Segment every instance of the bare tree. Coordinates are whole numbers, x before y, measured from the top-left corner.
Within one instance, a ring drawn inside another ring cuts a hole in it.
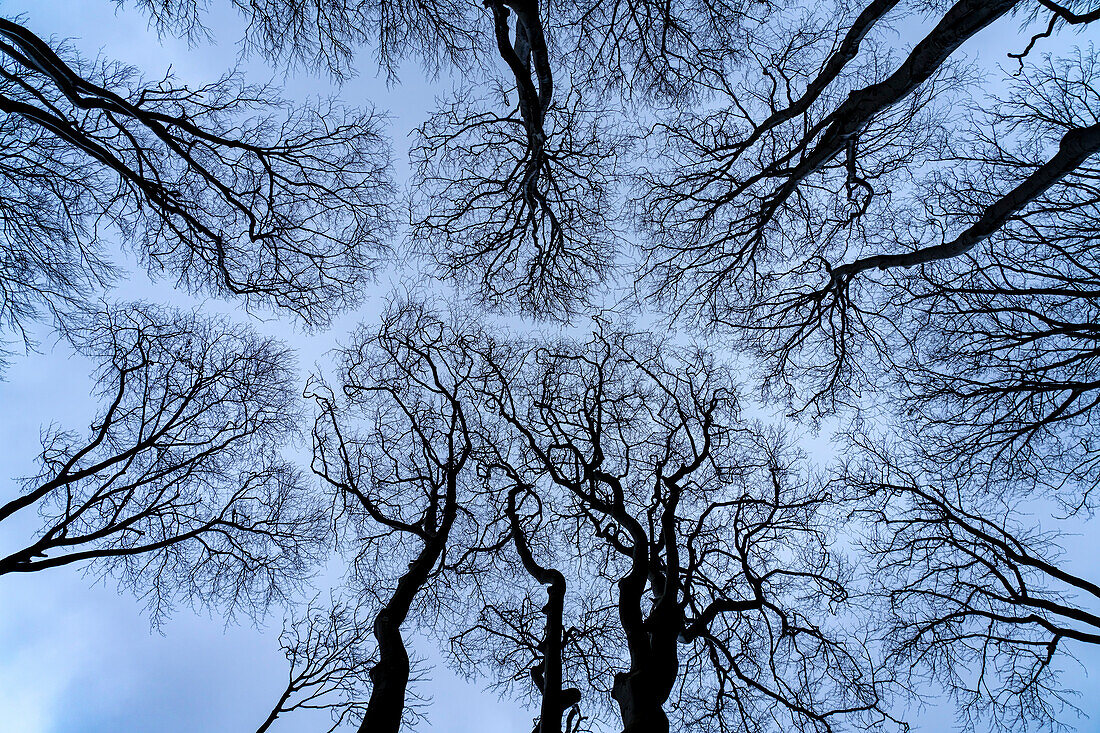
[[[466,616],[452,619],[448,629],[462,629],[449,638],[449,650],[459,669],[471,678],[494,678],[502,692],[518,693],[520,699],[533,701],[538,710],[534,733],[579,733],[591,717],[581,714],[582,688],[598,690],[601,677],[610,677],[611,659],[602,652],[611,610],[606,604],[593,608],[590,598],[578,598],[577,587],[568,595],[569,579],[556,565],[563,564],[576,580],[567,557],[569,545],[554,538],[569,537],[574,527],[554,514],[534,486],[526,484],[505,456],[509,455],[507,435],[490,430],[487,450],[479,456],[486,482],[473,510],[479,511],[480,540],[471,544],[453,564],[454,583],[465,581],[468,596],[480,600],[482,607],[470,606]],[[545,596],[531,585],[542,586]]]
[[[789,208],[797,218],[801,187],[813,176],[832,170],[844,172],[848,201],[856,206],[854,219],[864,214],[874,190],[862,164],[881,165],[875,156],[884,132],[874,124],[936,79],[952,53],[970,37],[1013,9],[1014,2],[982,2],[963,0],[950,7],[937,24],[892,73],[883,76],[878,59],[863,60],[857,51],[870,31],[886,17],[896,2],[872,2],[854,19],[835,50],[826,53],[815,76],[813,61],[820,57],[814,46],[834,38],[810,25],[787,35],[782,27],[763,32],[749,48],[756,52],[762,79],[749,79],[744,90],[728,89],[729,106],[703,120],[702,135],[692,136],[687,126],[692,118],[672,122],[666,129],[670,142],[684,146],[674,151],[684,164],[663,182],[657,172],[649,180],[656,211],[646,222],[656,231],[653,246],[658,272],[669,273],[660,263],[702,261],[685,271],[685,277],[703,287],[698,297],[715,303],[722,317],[723,291],[741,275],[752,276],[751,264],[782,251],[767,244],[781,234],[776,227]],[[675,241],[686,233],[697,234],[676,248]],[[794,85],[805,86],[805,91],[790,98]],[[912,111],[894,120],[913,121]],[[667,225],[671,231],[662,235],[657,228]]]
[[[885,508],[870,520],[873,578],[888,604],[882,620],[892,649],[886,663],[916,669],[910,683],[930,673],[958,700],[966,725],[1018,729],[1059,726],[1069,704],[1056,678],[1060,649],[1094,642],[1095,584],[1061,560],[1050,538],[1028,527],[1026,513],[1050,514],[1047,497],[1084,519],[1095,508],[1096,320],[1095,184],[1098,135],[1094,51],[1077,50],[1060,59],[1033,60],[1028,56],[1057,28],[1094,22],[1089,13],[1050,3],[956,3],[890,75],[884,75],[872,31],[898,12],[892,3],[867,3],[829,56],[804,68],[806,56],[764,55],[765,84],[748,82],[731,107],[705,116],[701,135],[687,114],[667,124],[670,165],[649,175],[649,271],[666,302],[721,325],[765,361],[766,389],[796,407],[825,413],[848,401],[884,407],[906,459],[881,454],[873,440],[855,444],[886,477],[879,480]],[[945,41],[989,13],[1049,18],[1046,29],[1019,46],[1017,75],[989,94],[942,55],[936,69],[923,65]],[[918,82],[886,106],[878,106],[899,81]],[[952,100],[966,113],[944,115]],[[786,34],[788,51],[804,41]],[[848,487],[865,480],[846,475]]]
[[[762,364],[762,394],[817,419],[852,405],[891,422],[897,446],[853,436],[859,459],[828,480],[813,474],[785,431],[745,419],[732,369],[712,351],[599,323],[591,340],[513,339],[409,297],[390,303],[380,328],[355,333],[332,385],[314,380],[313,470],[323,481],[356,602],[288,625],[289,683],[261,730],[294,708],[329,707],[335,723],[394,733],[409,716],[413,668],[405,635],[412,628],[446,640],[458,667],[538,704],[537,731],[575,732],[616,717],[625,733],[679,729],[824,731],[892,726],[888,692],[914,693],[927,673],[958,698],[967,722],[1020,728],[1058,722],[1057,654],[1068,644],[1097,642],[1096,585],[1060,563],[1050,537],[1031,531],[1021,517],[1050,498],[1083,520],[1096,506],[1097,324],[1097,60],[1093,50],[1037,61],[1049,37],[1100,21],[1084,0],[669,2],[230,0],[246,19],[245,46],[271,59],[348,76],[363,44],[390,75],[408,58],[460,76],[460,89],[418,129],[413,148],[411,249],[490,308],[567,320],[593,308],[633,250],[619,195],[626,182],[642,235],[637,289],[679,321],[748,349]],[[241,295],[248,304],[282,307],[317,325],[354,301],[392,234],[389,174],[376,117],[326,104],[294,109],[230,76],[197,91],[52,47],[14,21],[0,21],[0,195],[6,249],[0,262],[0,318],[16,333],[44,310],[63,315],[118,275],[97,236],[106,225],[121,231],[147,267],[194,291]],[[41,473],[0,514],[46,506],[42,537],[0,562],[0,574],[91,559],[160,603],[172,593],[259,607],[301,578],[323,528],[276,447],[293,426],[280,355],[255,346],[211,345],[245,390],[228,398],[183,333],[218,341],[199,320],[142,307],[60,320],[73,344],[102,360],[106,407],[82,449],[68,433],[47,433]],[[998,90],[960,60],[983,30],[1023,23],[1006,47],[1013,77]],[[201,38],[207,5],[196,0],[136,0],[159,30]],[[901,50],[891,34],[920,25],[921,38]],[[911,663],[915,676],[894,680],[885,670]],[[624,155],[644,139],[640,171]]]
[[[421,128],[412,155],[417,169],[413,235],[420,250],[434,257],[444,275],[474,286],[477,297],[491,305],[564,319],[589,301],[593,287],[604,284],[612,271],[619,241],[614,225],[616,158],[626,141],[598,118],[607,113],[587,101],[585,93],[555,82],[540,3],[531,1],[491,1],[484,4],[491,12],[496,47],[510,73],[509,83],[496,83],[495,97],[517,96],[515,109],[503,115],[488,111],[488,101],[464,90]]]
[[[345,0],[228,0],[223,4],[236,8],[246,20],[245,47],[274,61],[324,70],[342,79],[355,73],[354,62],[357,51],[364,45],[371,47],[380,66],[395,80],[399,63],[412,56],[425,63],[429,70],[438,71],[443,63],[467,69],[488,46],[475,21],[484,17],[484,9],[478,0],[441,0],[435,3],[416,0],[384,0],[368,3]],[[197,0],[135,0],[134,4],[145,10],[159,31],[180,34],[195,41],[209,34],[205,21],[211,4]],[[126,0],[114,0],[120,7]]]
[[[598,110],[589,109],[580,95],[565,93],[538,114],[537,128],[516,110],[503,115],[492,112],[487,96],[479,97],[468,90],[442,108],[420,129],[412,154],[416,169],[413,234],[416,249],[437,261],[442,275],[472,288],[476,298],[497,309],[528,312],[540,317],[565,319],[584,306],[613,271],[620,238],[613,227],[615,216],[617,158],[625,142],[598,119]]]
[[[535,558],[518,512],[517,497],[525,488],[521,485],[509,490],[507,512],[511,528],[511,533],[516,552],[528,574],[547,587],[547,602],[543,610],[545,621],[544,633],[537,647],[541,654],[540,662],[532,666],[531,673],[533,681],[541,696],[539,720],[537,733],[561,733],[563,713],[581,700],[581,692],[576,688],[563,688],[562,657],[566,634],[563,621],[567,583],[563,573],[559,570],[541,565]]]
[[[193,89],[168,77],[149,84],[132,67],[105,61],[86,62],[65,45],[55,49],[19,23],[0,18],[0,109],[4,146],[1,180],[4,255],[0,260],[0,321],[20,333],[42,309],[60,313],[84,299],[88,290],[112,281],[117,272],[100,239],[105,229],[114,228],[154,276],[162,273],[187,290],[241,296],[249,304],[285,308],[310,324],[320,324],[361,297],[360,287],[387,248],[392,225],[389,165],[379,116],[324,101],[294,107],[280,100],[275,88],[247,86],[234,74]]]
[[[1066,568],[1054,532],[1041,530],[1028,515],[1040,507],[992,498],[971,485],[975,479],[967,470],[930,472],[926,459],[883,440],[866,441],[857,460],[837,478],[878,498],[869,519],[871,532],[867,545],[877,560],[866,569],[888,606],[883,632],[888,642],[888,661],[909,672],[910,683],[930,675],[957,700],[968,728],[991,726],[999,730],[1026,730],[1059,728],[1066,710],[1075,711],[1068,692],[1058,682],[1059,659],[1072,655],[1074,646],[1100,644],[1100,584]]]
[[[1026,3],[955,2],[934,17],[935,26],[897,63],[874,40],[905,11],[892,2],[870,2],[838,28],[834,21],[802,20],[792,29],[773,17],[760,26],[747,47],[760,70],[715,97],[719,105],[702,113],[678,112],[661,127],[657,152],[666,162],[649,171],[637,206],[650,235],[644,269],[659,300],[710,323],[731,325],[730,333],[774,365],[768,385],[798,404],[827,409],[873,383],[876,362],[903,360],[912,333],[905,320],[922,308],[906,292],[912,282],[942,269],[989,271],[997,261],[986,245],[1011,234],[1019,217],[1042,216],[1044,199],[1081,173],[1100,142],[1083,97],[1064,94],[1053,118],[1037,112],[1029,124],[1022,94],[994,104],[977,81],[952,62],[952,55],[980,30],[1015,13],[1031,13]],[[1062,64],[1054,74],[1028,66],[1019,84],[1049,100],[1081,76]],[[952,182],[969,207],[944,209],[940,181],[949,176],[942,162],[986,160],[985,173],[972,169]],[[976,114],[957,116],[949,108],[972,104]]]
[[[417,174],[413,206],[415,252],[435,261],[439,274],[470,288],[484,304],[563,319],[584,308],[596,290],[612,278],[623,241],[616,184],[629,138],[607,121],[625,116],[613,97],[686,100],[698,98],[725,77],[729,65],[739,58],[744,21],[760,22],[769,6],[751,2],[689,3],[677,10],[650,0],[608,3],[542,3],[531,0],[349,3],[338,0],[233,2],[249,22],[245,45],[273,59],[299,62],[347,76],[357,47],[368,43],[391,76],[402,59],[416,58],[436,72],[445,64],[459,72],[466,88],[420,129],[413,156]],[[158,28],[201,37],[205,7],[194,0],[139,0]],[[497,99],[515,94],[512,110],[494,113]]]
[[[565,342],[506,349],[491,360],[484,398],[522,444],[522,461],[512,465],[521,486],[548,485],[569,499],[553,512],[576,518],[576,528],[566,541],[602,560],[591,564],[599,583],[614,594],[619,630],[608,641],[625,646],[610,690],[626,732],[669,730],[667,703],[676,711],[678,726],[730,730],[793,726],[808,730],[831,730],[843,718],[861,718],[869,725],[882,723],[878,684],[859,643],[845,629],[827,625],[825,608],[847,602],[844,576],[828,549],[827,514],[843,497],[818,493],[817,486],[802,479],[780,435],[741,421],[730,372],[704,352],[675,353],[672,346],[603,326],[588,344]]]
[[[377,606],[372,621],[378,656],[369,672],[372,686],[360,731],[398,731],[404,716],[411,667],[401,629],[410,615],[429,614],[433,593],[442,593],[437,577],[461,511],[473,443],[465,399],[474,366],[459,346],[468,337],[422,304],[406,300],[391,303],[376,334],[361,331],[341,355],[338,393],[318,382],[309,391],[320,411],[314,433],[313,469],[333,490],[333,516],[343,543],[351,551],[353,580]]]
[[[76,351],[97,363],[95,392],[104,402],[87,435],[52,427],[44,432],[39,473],[22,481],[22,493],[0,506],[0,522],[34,509],[44,520],[32,542],[0,559],[0,574],[33,572],[76,563],[116,577],[146,600],[157,618],[180,598],[257,611],[284,597],[310,572],[326,530],[323,509],[309,498],[298,472],[278,454],[296,430],[299,411],[295,400],[293,358],[283,347],[227,322],[140,303],[89,312],[69,325],[66,336]]]
[[[1097,222],[1096,161],[1094,156],[1065,173],[1007,218],[996,232],[969,253],[924,266],[918,275],[902,281],[917,349],[913,357],[905,360],[896,381],[905,391],[907,413],[917,418],[914,438],[931,464],[964,466],[972,475],[985,477],[995,491],[1053,495],[1071,512],[1095,507],[1094,490],[1099,480],[1095,430],[1098,403],[1097,296],[1098,255],[1092,235]],[[989,127],[967,147],[953,152],[958,171],[939,175],[933,188],[938,206],[952,219],[965,219],[997,202],[998,192],[1015,184],[1018,190],[1050,168],[1046,150],[1057,148],[1054,158],[1065,157],[1066,138],[1097,125],[1096,62],[1093,54],[1079,51],[1066,58],[1026,67],[1001,105],[990,112]]]
[[[357,617],[355,608],[334,599],[326,608],[310,602],[303,617],[288,620],[279,639],[290,666],[287,684],[268,716],[256,731],[266,733],[280,716],[300,710],[328,710],[333,724],[325,733],[332,733],[346,722],[359,723],[366,709],[365,691],[370,658],[365,650],[369,629]]]

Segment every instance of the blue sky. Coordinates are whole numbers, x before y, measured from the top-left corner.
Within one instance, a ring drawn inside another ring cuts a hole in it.
[[[151,630],[139,602],[117,592],[112,582],[95,584],[77,570],[63,569],[4,578],[0,598],[0,733],[104,733],[108,731],[209,732],[255,730],[281,689],[287,666],[278,648],[279,610],[263,628],[243,623],[226,627],[223,619],[180,609],[159,632]],[[5,16],[25,12],[27,25],[40,36],[69,38],[85,56],[103,55],[131,63],[155,77],[170,63],[179,78],[193,84],[216,77],[237,63],[235,45],[242,23],[233,13],[212,16],[210,24],[217,34],[217,44],[189,48],[185,42],[151,33],[142,14],[132,10],[118,11],[110,0],[5,0],[0,5]],[[5,481],[32,472],[40,428],[51,421],[80,430],[95,410],[85,364],[45,340],[40,352],[15,358],[0,385],[0,479]],[[437,664],[430,684],[421,689],[433,696],[428,729],[452,731],[528,731],[532,714],[464,682]],[[365,59],[361,76],[342,87],[340,97],[351,105],[371,102],[390,112],[399,176],[403,171],[408,131],[424,118],[438,89],[423,82],[418,69],[409,68],[400,87],[389,89]],[[380,298],[372,296],[361,311],[341,317],[330,332],[306,337],[278,320],[256,324],[258,329],[289,341],[300,352],[300,364],[309,369],[359,321],[373,318]],[[188,298],[136,275],[112,296],[192,304]],[[1100,721],[1100,688],[1071,665],[1066,681],[1084,693],[1078,703]],[[1070,558],[1087,574],[1090,557],[1095,557],[1096,541],[1084,536],[1070,539]],[[328,83],[308,76],[287,79],[290,94],[316,93]],[[5,523],[0,551],[26,536],[33,526]],[[316,729],[307,716],[282,720],[275,730],[291,733]],[[940,708],[922,715],[927,730],[937,730],[950,720],[950,712]],[[242,67],[260,82],[273,74],[254,59]],[[202,306],[210,311],[235,312],[231,304],[209,302]],[[430,654],[430,646],[421,642],[421,654]],[[1100,657],[1082,657],[1086,667]],[[376,295],[389,289],[382,281]]]

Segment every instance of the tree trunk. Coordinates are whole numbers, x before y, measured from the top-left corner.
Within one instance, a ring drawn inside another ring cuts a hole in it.
[[[642,669],[637,669],[630,672],[616,674],[611,695],[618,702],[624,733],[669,733],[670,727],[669,721],[663,709],[664,698],[658,695],[651,684],[652,676]]]
[[[561,733],[563,708],[562,681],[562,643],[565,584],[556,582],[548,587],[548,602],[545,610],[546,614],[545,635],[543,641],[543,675],[542,700],[538,733]]]
[[[647,617],[640,625],[640,633],[632,633],[636,643],[631,645],[630,671],[615,675],[611,696],[619,705],[624,733],[668,733],[670,724],[663,708],[674,686],[679,673],[677,638],[682,629],[682,615],[672,596],[663,594]],[[625,597],[622,593],[619,600],[633,603],[628,612],[622,615],[636,623],[641,614],[637,606],[641,596],[632,594]]]
[[[379,647],[379,660],[370,671],[372,688],[365,716],[358,733],[399,733],[406,692],[410,674],[410,662],[400,629],[400,621],[390,618],[388,610],[382,610],[374,622],[374,633]]]

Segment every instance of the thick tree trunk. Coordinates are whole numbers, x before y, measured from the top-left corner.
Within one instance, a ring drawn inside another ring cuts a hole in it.
[[[676,623],[681,617],[673,595],[662,595],[646,618],[642,611],[642,594],[644,589],[647,549],[639,542],[636,547],[635,565],[631,573],[619,581],[619,611],[620,621],[627,637],[630,660],[630,671],[617,674],[613,683],[612,696],[619,705],[624,733],[669,733],[669,721],[663,709],[677,678],[679,667],[676,639],[680,626]]]
[[[545,635],[543,641],[543,674],[542,697],[538,733],[560,733],[562,726],[563,705],[562,684],[562,644],[565,583],[561,582],[550,585],[548,589],[548,602],[545,610],[546,614]]]
[[[416,595],[426,583],[432,569],[443,553],[456,510],[453,478],[450,483],[443,521],[438,533],[429,539],[406,573],[400,579],[391,599],[375,618],[373,629],[378,645],[379,659],[370,672],[372,687],[367,709],[358,733],[399,733],[410,672],[410,662],[401,631]]]
[[[372,689],[364,719],[359,729],[360,733],[397,733],[400,727],[410,672],[410,662],[400,629],[401,620],[391,618],[388,608],[382,611],[375,619],[374,634],[378,643],[379,661],[370,671]]]
[[[651,676],[645,670],[637,669],[630,672],[616,674],[611,695],[618,702],[624,733],[669,733],[670,727],[669,721],[663,709],[664,699],[659,697],[653,689]]]
[[[611,694],[619,705],[624,733],[668,733],[670,724],[663,708],[676,682],[679,672],[677,639],[683,628],[683,614],[677,600],[679,563],[675,531],[679,490],[677,482],[693,468],[687,466],[662,481],[669,492],[661,521],[661,539],[665,549],[666,568],[663,572],[651,569],[655,562],[649,553],[647,536],[639,523],[624,512],[620,512],[618,521],[630,529],[635,543],[631,573],[619,580],[619,620],[627,636],[630,659],[630,671],[616,674]],[[657,597],[648,615],[642,612],[643,598],[647,577]]]
[[[624,733],[668,733],[670,724],[663,707],[675,684],[679,671],[677,640],[678,626],[672,610],[662,606],[654,609],[646,624],[649,649],[642,655],[632,655],[630,672],[616,674],[611,695],[619,705]]]

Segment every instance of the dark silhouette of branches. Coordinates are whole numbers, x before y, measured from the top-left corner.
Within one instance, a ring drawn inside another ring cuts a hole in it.
[[[810,178],[837,166],[847,174],[848,197],[858,217],[874,195],[872,179],[861,170],[866,153],[885,132],[874,126],[936,77],[954,51],[970,37],[1012,9],[1014,1],[982,2],[963,0],[954,4],[892,73],[861,87],[859,69],[849,69],[843,95],[824,95],[842,70],[851,63],[864,36],[888,14],[890,4],[874,3],[867,7],[835,51],[826,56],[817,75],[801,67],[803,60],[776,53],[775,40],[788,45],[804,41],[798,34],[767,38],[761,53],[763,85],[732,96],[729,107],[711,118],[712,129],[694,137],[683,120],[672,124],[667,131],[671,141],[688,146],[683,166],[670,177],[658,170],[649,179],[649,202],[657,208],[644,222],[654,230],[652,269],[658,270],[663,282],[676,264],[687,266],[684,277],[703,288],[701,297],[721,303],[721,291],[742,276],[752,277],[754,261],[766,257],[768,239],[778,235],[782,215],[801,201],[796,195]],[[787,97],[788,89],[805,79],[806,90],[793,101]],[[752,119],[760,106],[765,116],[761,124]],[[785,122],[800,121],[792,130]],[[899,119],[913,118],[912,111]]]
[[[298,472],[277,453],[295,430],[299,412],[294,399],[292,357],[280,346],[225,322],[141,304],[110,306],[74,319],[64,334],[78,353],[97,363],[95,391],[104,403],[86,435],[53,427],[44,432],[39,474],[23,479],[23,492],[0,506],[0,522],[32,509],[42,515],[42,527],[32,542],[0,559],[0,574],[33,572],[76,563],[113,576],[147,600],[156,620],[179,598],[257,612],[285,596],[309,572],[325,530],[323,512],[306,494]]]
[[[273,88],[248,86],[232,75],[194,89],[167,77],[152,84],[142,81],[132,67],[101,61],[90,63],[63,47],[55,49],[19,23],[0,18],[0,133],[4,138],[2,163],[4,256],[0,262],[0,321],[19,332],[42,309],[61,312],[82,299],[89,288],[110,282],[115,272],[99,240],[107,226],[114,227],[153,275],[162,273],[187,290],[241,296],[249,304],[287,309],[309,324],[319,324],[360,298],[360,286],[371,274],[377,256],[386,252],[391,231],[389,165],[378,116],[322,101],[295,107],[281,101]]]
[[[419,302],[404,299],[390,304],[376,333],[360,331],[350,345],[342,350],[338,393],[318,381],[308,391],[320,411],[314,431],[313,469],[333,490],[333,515],[342,543],[353,553],[353,576],[377,605],[372,622],[378,655],[370,670],[371,690],[360,729],[364,732],[398,731],[404,716],[411,666],[401,629],[411,614],[429,613],[438,574],[460,511],[473,441],[464,395],[474,367],[460,347],[466,335]]]
[[[1095,435],[1095,164],[1099,141],[1093,50],[1024,65],[1002,93],[987,94],[950,59],[981,28],[1014,12],[1036,17],[1026,4],[957,2],[944,7],[931,31],[896,65],[874,44],[898,11],[889,3],[865,3],[824,57],[817,49],[833,41],[806,20],[788,28],[770,18],[773,34],[754,37],[761,77],[732,88],[718,109],[675,113],[659,127],[654,149],[669,162],[646,172],[637,210],[650,231],[645,268],[657,300],[699,320],[699,326],[717,325],[764,360],[765,392],[819,415],[850,401],[862,406],[866,391],[895,418],[906,462],[878,452],[875,442],[857,443],[888,476],[877,481],[849,474],[830,485],[867,491],[886,503],[869,520],[872,550],[883,560],[869,574],[888,603],[883,619],[892,651],[885,664],[916,670],[905,683],[913,691],[929,673],[958,699],[967,725],[1030,729],[1032,725],[1057,726],[1068,702],[1056,679],[1056,652],[1069,642],[1093,643],[1096,598],[1092,581],[1066,569],[1050,537],[1028,529],[1021,518],[1047,496],[1083,519],[1094,509],[1097,478]],[[1042,11],[1071,26],[1092,23],[1092,7],[1040,5]],[[958,99],[967,112],[953,115],[947,106]]]
[[[365,651],[369,629],[357,617],[355,609],[334,599],[326,609],[312,603],[306,608],[304,617],[288,620],[279,639],[290,666],[287,684],[270,713],[256,733],[266,733],[280,716],[300,710],[328,710],[333,724],[325,733],[332,733],[346,722],[358,723],[362,719],[367,704],[364,696],[371,659]]]
[[[488,101],[463,93],[461,99],[446,104],[419,130],[412,154],[417,173],[414,207],[413,236],[417,249],[433,257],[445,276],[472,287],[476,297],[490,306],[562,319],[581,308],[612,272],[620,238],[613,228],[618,148],[623,143],[575,93],[551,104],[537,127],[516,112],[503,116],[483,110]]]
[[[615,160],[627,141],[606,121],[622,116],[608,93],[683,100],[699,96],[697,87],[716,86],[739,56],[745,19],[759,23],[769,5],[752,2],[693,2],[676,9],[651,0],[608,3],[541,3],[525,0],[351,3],[329,0],[233,2],[249,22],[246,44],[271,58],[296,60],[346,75],[357,45],[371,44],[383,68],[394,74],[398,62],[411,55],[438,70],[442,61],[459,71],[472,89],[494,79],[491,65],[503,63],[507,80],[492,96],[516,94],[514,111],[504,114],[490,112],[496,106],[472,101],[464,91],[462,101],[446,105],[422,130],[413,156],[418,169],[414,211],[416,250],[435,259],[442,275],[470,285],[483,302],[544,316],[567,317],[587,304],[593,288],[609,280],[621,237],[616,227]],[[202,36],[203,7],[193,0],[138,0],[161,29]]]
[[[973,474],[986,476],[999,493],[1011,488],[1057,490],[1058,499],[1071,511],[1096,505],[1092,493],[1098,481],[1094,429],[1097,400],[1097,256],[1092,235],[1097,222],[1096,159],[1078,165],[1018,212],[977,249],[967,255],[924,267],[919,274],[903,282],[919,350],[899,377],[906,390],[909,413],[919,417],[919,439],[932,463],[965,465]],[[1004,106],[995,111],[995,126],[972,147],[958,152],[959,169],[936,180],[936,203],[952,218],[965,218],[986,208],[1005,184],[1032,178],[1047,166],[1040,155],[1068,134],[1097,125],[1096,66],[1090,55],[1082,54],[1033,69],[1016,84]],[[1021,141],[1013,150],[998,142],[1015,133]]]
[[[894,288],[949,260],[972,263],[968,256],[1011,229],[1014,221],[1040,207],[1044,197],[1085,168],[1100,142],[1096,126],[1072,110],[1080,96],[1063,91],[1063,124],[1051,148],[1026,137],[1012,107],[1020,98],[993,105],[976,97],[977,83],[952,64],[952,54],[984,27],[1016,11],[1018,3],[955,2],[928,33],[895,67],[874,42],[898,12],[893,3],[865,4],[823,57],[819,49],[831,38],[806,21],[792,31],[773,19],[748,50],[756,55],[761,75],[729,90],[727,105],[705,114],[680,114],[662,125],[658,152],[669,162],[648,172],[638,211],[651,234],[644,269],[659,300],[712,324],[724,324],[774,366],[767,385],[800,405],[829,409],[837,398],[857,393],[877,379],[865,372],[877,361],[903,360],[908,334],[901,328],[911,308],[908,297]],[[985,155],[992,167],[1004,164],[1015,140],[1027,146],[1032,163],[994,182],[988,176],[955,181],[962,191],[988,181],[984,202],[962,217],[934,206],[927,192],[943,169],[933,164],[956,160],[963,140],[981,138],[991,124],[1011,134],[992,137]],[[1016,81],[1047,97],[1059,94],[1059,82],[1038,68]],[[968,96],[981,113],[953,118],[947,106]],[[1062,67],[1055,78],[1068,83],[1075,76]]]
[[[536,706],[535,733],[580,733],[600,725],[625,732],[901,729],[890,695],[920,698],[932,680],[959,703],[964,726],[1057,727],[1069,702],[1056,674],[1075,646],[1100,642],[1100,587],[1060,559],[1056,539],[1026,517],[1060,511],[1062,521],[1085,521],[1098,506],[1098,368],[1100,65],[1092,48],[1039,60],[1046,39],[1100,22],[1100,10],[1084,0],[825,1],[491,0],[229,0],[246,21],[244,47],[273,61],[349,77],[364,46],[393,81],[409,59],[459,82],[413,136],[409,252],[492,311],[570,322],[597,309],[633,255],[636,293],[697,334],[726,340],[769,404],[744,406],[733,355],[624,327],[627,313],[596,317],[592,338],[508,335],[461,310],[410,295],[389,301],[378,328],[361,327],[338,352],[335,376],[310,380],[305,393],[315,407],[311,465],[327,507],[317,507],[279,451],[299,421],[287,352],[244,329],[146,305],[88,308],[88,295],[120,277],[102,235],[119,233],[146,268],[191,292],[240,297],[247,307],[279,307],[316,326],[357,302],[396,231],[380,117],[324,101],[295,107],[231,75],[196,90],[168,78],[149,84],[124,65],[87,61],[10,20],[0,20],[0,321],[26,341],[34,321],[51,315],[72,346],[96,362],[101,410],[86,437],[52,428],[44,435],[40,472],[0,509],[0,522],[35,507],[45,521],[27,546],[0,560],[0,575],[82,562],[122,580],[160,611],[179,597],[257,612],[300,584],[330,536],[347,564],[346,601],[312,607],[284,627],[288,682],[260,731],[294,710],[328,709],[334,729],[395,733],[416,715],[410,632],[443,641],[457,669]],[[848,457],[831,475],[815,473],[788,430],[746,416],[776,401],[800,417],[842,416]],[[203,40],[208,4],[197,0],[135,0],[158,31]],[[963,59],[981,35],[1016,22],[1002,79]],[[896,35],[920,27],[912,47],[900,48]]]
[[[400,62],[411,56],[425,62],[430,70],[438,70],[443,62],[460,68],[476,60],[479,52],[488,47],[475,23],[484,12],[477,0],[444,0],[436,2],[417,0],[381,0],[369,3],[336,0],[228,0],[246,19],[245,47],[274,61],[302,65],[312,69],[322,69],[342,78],[353,75],[356,52],[364,45],[371,46],[381,67],[393,78]],[[193,40],[203,39],[209,32],[204,22],[209,3],[194,0],[134,0],[134,4],[145,10],[159,31],[183,35]],[[114,0],[121,7],[127,0]]]
[[[561,733],[563,713],[581,700],[580,689],[563,687],[562,657],[566,633],[563,622],[567,582],[561,570],[541,565],[536,560],[519,514],[517,496],[528,491],[526,486],[520,485],[508,490],[507,511],[514,546],[524,568],[531,577],[547,588],[547,604],[542,608],[545,618],[544,633],[536,648],[541,652],[541,660],[530,668],[532,679],[541,696],[540,713],[535,733]],[[570,722],[576,717],[570,716]],[[567,724],[567,730],[573,727]]]
[[[433,256],[443,275],[473,286],[477,297],[492,306],[565,319],[590,300],[593,288],[609,279],[620,239],[613,227],[617,160],[626,141],[598,118],[606,112],[586,101],[586,93],[555,82],[542,15],[549,10],[536,2],[487,0],[498,53],[510,72],[511,82],[499,84],[495,97],[516,95],[516,109],[504,115],[486,111],[496,105],[468,90],[457,93],[459,99],[443,106],[420,130],[411,157],[417,170],[413,236],[419,250]]]
[[[496,688],[536,707],[535,731],[577,733],[590,730],[592,716],[604,719],[610,692],[610,680],[617,655],[607,641],[616,638],[614,612],[602,584],[588,582],[592,573],[578,569],[572,538],[577,530],[576,517],[561,516],[552,507],[554,486],[527,484],[517,467],[522,445],[491,415],[482,411],[477,460],[482,482],[475,500],[469,504],[478,534],[449,567],[454,582],[469,602],[450,619],[448,645],[453,663],[468,679],[490,679]],[[483,338],[469,345],[482,365],[495,364],[511,346]],[[582,561],[600,563],[602,558],[592,557]]]
[[[701,2],[691,1],[673,4],[656,0],[613,0],[609,2],[548,2],[547,23],[554,42],[551,48],[552,61],[568,68],[572,82],[592,95],[617,94],[642,101],[694,103],[706,98],[713,89],[722,88],[741,60],[744,43],[753,26],[764,21],[778,4],[727,0]]]
[[[596,582],[614,590],[619,629],[608,641],[625,645],[611,691],[626,732],[669,730],[668,702],[677,713],[679,726],[727,730],[774,726],[829,731],[844,718],[865,716],[867,724],[881,723],[877,683],[860,647],[839,628],[827,628],[819,612],[847,601],[843,575],[827,548],[828,531],[822,514],[842,497],[821,494],[800,476],[781,435],[741,421],[730,374],[708,355],[688,349],[682,354],[653,340],[604,327],[587,343],[530,344],[489,354],[488,409],[504,421],[523,449],[510,465],[520,493],[544,483],[564,496],[554,513],[576,519],[577,530],[568,539],[581,553],[594,553],[603,561],[591,563]]]
[[[928,472],[925,459],[901,452],[885,441],[864,440],[860,460],[839,479],[878,497],[869,547],[878,560],[869,570],[880,593],[888,600],[889,613],[883,633],[889,642],[888,659],[916,679],[927,673],[957,700],[968,726],[992,725],[995,729],[1016,730],[1059,727],[1059,715],[1074,707],[1058,682],[1056,657],[1071,654],[1073,645],[1100,643],[1100,585],[1064,568],[1054,534],[1028,526],[1021,510],[977,491],[968,473]]]
[[[564,559],[552,536],[571,531],[567,524],[558,523],[534,487],[523,483],[515,469],[503,458],[509,451],[501,449],[501,434],[492,434],[481,465],[489,491],[478,504],[489,508],[487,520],[482,522],[482,540],[464,553],[455,566],[455,573],[465,578],[483,604],[474,619],[460,621],[463,630],[450,638],[450,650],[460,666],[471,677],[484,676],[492,664],[505,689],[518,685],[521,698],[533,698],[539,710],[534,729],[535,733],[578,733],[589,718],[580,713],[582,690],[570,683],[588,687],[595,667],[609,668],[597,651],[602,638],[599,622],[601,608],[586,612],[573,597],[567,605],[568,581],[564,572],[553,566]],[[534,583],[545,588],[545,597],[528,589]],[[567,614],[581,618],[580,625],[567,625]]]

